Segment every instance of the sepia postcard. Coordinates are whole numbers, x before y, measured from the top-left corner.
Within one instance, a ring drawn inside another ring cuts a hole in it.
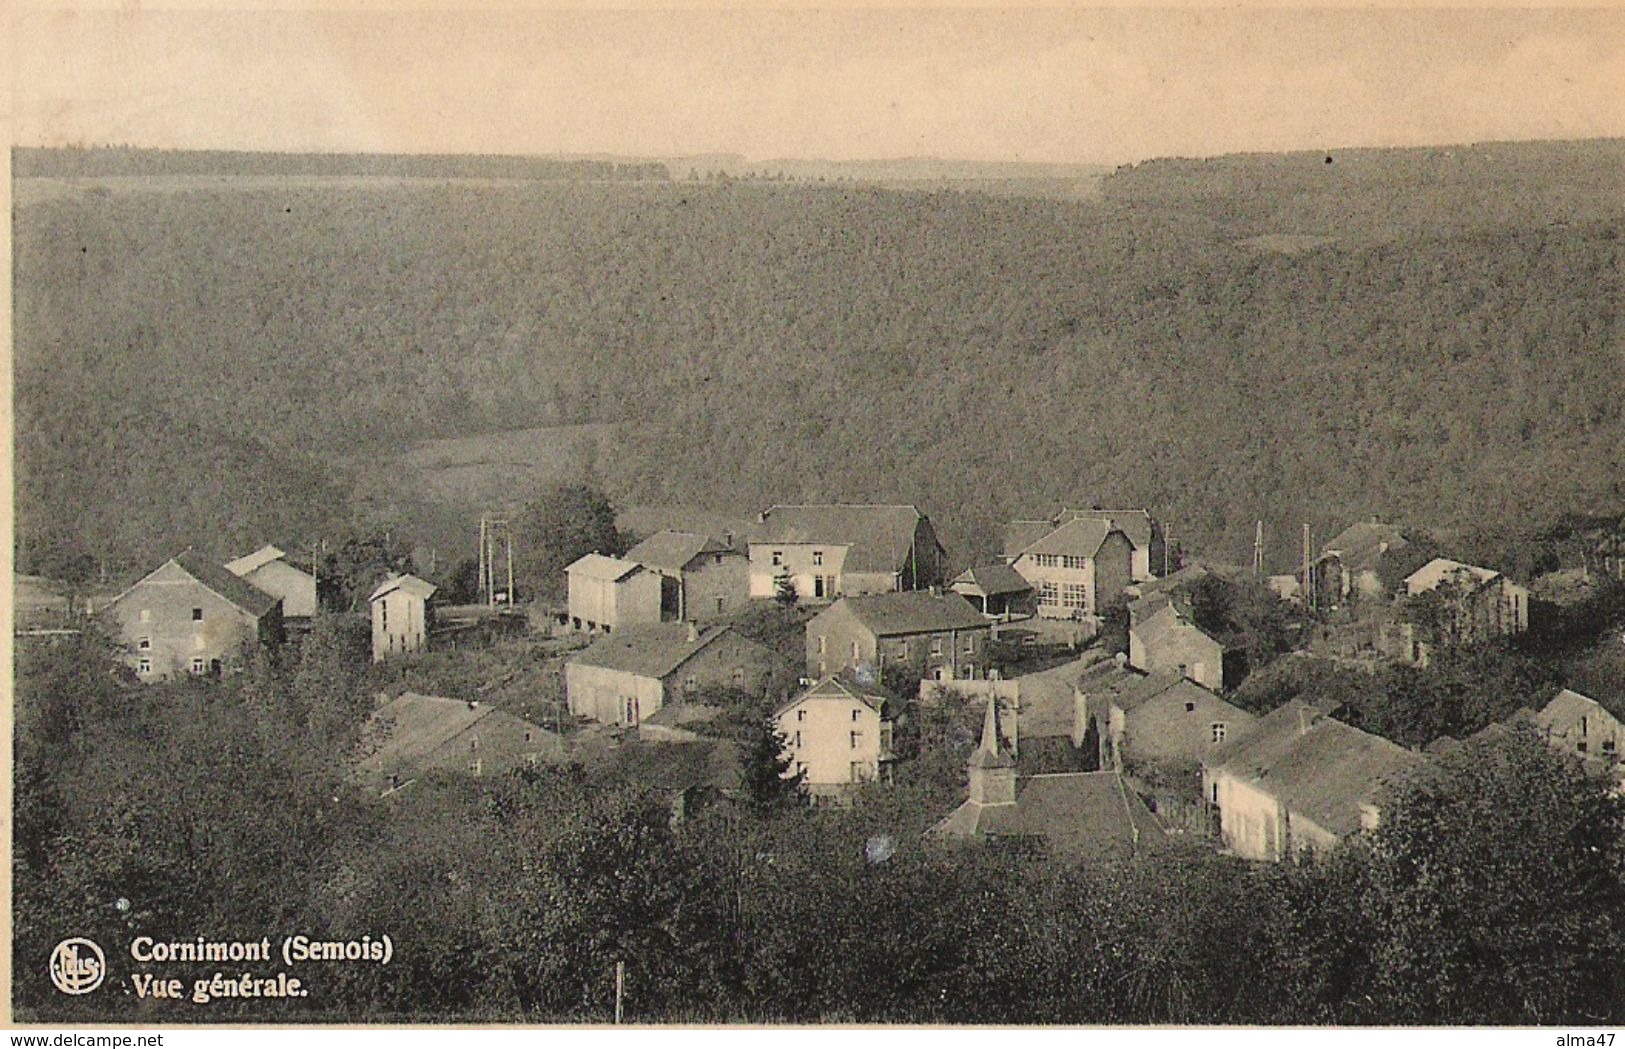
[[[46,1045],[163,1045],[161,1031],[303,1027],[377,1043],[403,1027],[1048,1028],[1186,1033],[1535,1029],[1522,1044],[1612,1048],[1625,1002],[1625,9],[1167,7],[665,8],[37,5],[9,9],[9,513],[1,635],[11,699],[6,1016]]]

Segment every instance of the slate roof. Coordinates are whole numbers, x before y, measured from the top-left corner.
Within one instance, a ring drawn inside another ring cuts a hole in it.
[[[1091,519],[1110,522],[1124,533],[1136,549],[1149,549],[1153,534],[1153,524],[1151,516],[1146,509],[1091,509],[1065,509],[1057,516],[1057,522],[1074,519]]]
[[[905,591],[843,598],[834,607],[845,606],[856,619],[877,636],[895,636],[952,630],[989,629],[989,622],[962,595],[952,592],[938,594],[922,591]]]
[[[451,740],[476,725],[489,719],[519,722],[535,736],[539,750],[562,748],[561,739],[554,733],[486,704],[471,704],[462,700],[405,692],[374,712],[364,731],[364,737],[376,743],[376,749],[361,761],[359,767],[364,772],[378,773],[410,766],[427,758]]]
[[[793,694],[775,708],[773,712],[776,716],[810,699],[856,699],[884,718],[898,705],[898,701],[886,691],[871,684],[862,682],[849,672],[843,671],[836,674],[827,675],[811,686]]]
[[[1600,712],[1617,721],[1621,720],[1598,701],[1575,691],[1565,688],[1558,693],[1539,711],[1532,715],[1533,724],[1544,730],[1550,731],[1560,723],[1567,723],[1580,716],[1594,716]]]
[[[396,590],[401,590],[426,601],[438,590],[437,586],[411,574],[401,574],[385,580],[370,594],[369,601],[375,601]]]
[[[831,504],[825,505],[775,506],[764,512],[750,540],[753,545],[822,543],[847,547],[843,568],[848,573],[894,573],[900,571],[906,564],[917,526],[923,515],[913,505],[891,506]]]
[[[1198,635],[1223,648],[1223,643],[1198,627],[1182,611],[1179,606],[1171,602],[1167,603],[1132,624],[1132,628],[1148,648],[1159,646],[1173,635]]]
[[[712,626],[691,637],[688,623],[664,623],[663,624],[631,627],[601,636],[588,647],[568,658],[566,663],[598,667],[655,679],[664,678],[731,629],[725,625]],[[762,647],[763,654],[771,658],[772,653]]]
[[[652,535],[629,550],[623,560],[655,568],[670,571],[680,571],[696,558],[703,554],[732,552],[732,548],[712,537],[698,533],[666,530]]]
[[[583,556],[566,567],[566,572],[570,575],[592,580],[607,582],[617,582],[639,570],[643,567],[633,561],[592,553]]]
[[[1055,528],[1016,555],[1034,554],[1079,556],[1093,558],[1111,532],[1118,529],[1104,520],[1081,518],[1069,521]]]
[[[1222,747],[1206,764],[1226,772],[1276,798],[1290,810],[1307,817],[1329,832],[1342,837],[1360,830],[1362,805],[1374,804],[1384,788],[1400,774],[1427,759],[1423,755],[1320,714],[1308,705],[1293,700],[1260,720],[1246,737]]]
[[[1324,544],[1320,556],[1321,560],[1335,554],[1345,567],[1354,572],[1375,570],[1384,551],[1383,544],[1387,544],[1387,550],[1397,550],[1409,545],[1401,531],[1392,525],[1373,520],[1366,520],[1351,525]]]
[[[1407,592],[1414,595],[1433,590],[1446,579],[1464,572],[1480,586],[1497,578],[1501,574],[1490,569],[1466,564],[1455,560],[1440,557],[1434,559],[1404,579]]]
[[[1026,592],[1032,589],[1031,584],[1007,563],[999,562],[972,567],[961,574],[951,582],[955,586],[963,584],[971,586],[988,596]]]
[[[1025,756],[1028,741],[1049,737],[1070,737],[1074,731],[1075,711],[1074,688],[1090,666],[1082,659],[1047,670],[1010,679],[1019,686],[1016,731]]]
[[[222,567],[213,564],[189,550],[172,559],[175,564],[216,594],[257,618],[263,617],[280,604],[280,599],[263,591],[240,579]]]
[[[258,550],[228,562],[223,566],[226,570],[239,577],[247,575],[269,563],[282,559],[286,556],[285,552],[274,546],[268,544]]]
[[[1056,526],[1054,522],[1049,520],[1015,520],[1007,523],[1004,528],[1004,554],[1007,559],[1014,559],[1035,542],[1054,530]]]
[[[1038,774],[1017,780],[1017,798],[1014,804],[982,805],[968,800],[930,830],[931,835],[968,838],[1033,838],[1042,840],[1054,853],[1076,859],[1102,860],[1129,857],[1138,852],[1161,852],[1170,848],[1165,830],[1136,794],[1127,788],[1114,771]]]

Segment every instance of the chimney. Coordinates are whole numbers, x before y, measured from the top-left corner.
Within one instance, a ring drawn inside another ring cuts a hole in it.
[[[1128,659],[1127,653],[1119,651],[1113,655],[1113,660],[1118,669],[1122,669],[1127,665]]]
[[[691,643],[699,641],[700,632],[697,624],[690,622],[687,625],[687,640]]]
[[[725,531],[722,537],[723,543],[727,548],[732,549],[734,548],[734,533],[731,531]]]
[[[1187,664],[1181,663],[1177,666],[1179,678],[1183,679],[1187,677]]]

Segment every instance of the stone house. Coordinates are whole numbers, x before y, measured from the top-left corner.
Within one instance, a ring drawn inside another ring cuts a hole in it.
[[[775,725],[786,740],[786,756],[793,762],[786,775],[801,774],[811,795],[838,794],[859,783],[889,778],[893,727],[902,704],[879,687],[862,682],[849,673],[829,675],[785,700],[774,712]]]
[[[381,706],[363,727],[358,776],[385,795],[408,785],[431,771],[442,770],[478,776],[496,776],[522,765],[532,765],[561,756],[564,744],[556,734],[484,703],[417,694],[407,691]]]
[[[879,682],[886,668],[902,668],[924,680],[983,679],[987,674],[991,625],[964,597],[954,593],[904,592],[842,598],[809,621],[806,628],[806,676],[819,679],[844,669],[854,671],[862,678]]]
[[[1328,608],[1347,602],[1378,599],[1387,595],[1378,573],[1383,555],[1406,548],[1410,543],[1399,529],[1372,516],[1343,530],[1325,544],[1312,564],[1318,605]]]
[[[1550,745],[1559,751],[1573,755],[1594,770],[1607,772],[1618,765],[1625,754],[1625,723],[1594,699],[1569,689],[1563,689],[1539,711],[1532,715],[1531,720]]]
[[[1109,519],[1075,516],[1048,530],[1024,546],[1005,549],[1008,562],[1035,590],[1037,614],[1042,617],[1098,622],[1101,612],[1120,597],[1133,580],[1133,545],[1122,529]],[[1018,542],[1026,535],[1015,535]]]
[[[607,632],[627,627],[656,624],[662,621],[662,576],[633,561],[591,553],[578,559],[566,568],[569,624],[573,629],[590,632]]]
[[[1405,596],[1398,603],[1394,622],[1382,642],[1401,661],[1426,666],[1437,648],[1479,642],[1522,633],[1528,629],[1528,589],[1511,582],[1498,571],[1437,557],[1404,579]]]
[[[1217,691],[1238,684],[1243,661],[1238,653],[1232,655],[1222,643],[1195,625],[1188,606],[1176,597],[1158,595],[1135,600],[1129,604],[1129,664],[1145,672],[1166,672],[1189,678],[1203,687]]]
[[[220,567],[188,551],[168,561],[113,598],[96,615],[121,648],[121,657],[142,681],[157,681],[185,674],[219,674],[239,665],[245,653],[255,645],[276,646],[283,641],[282,600],[257,588]]]
[[[637,544],[625,556],[624,560],[637,564],[661,578],[660,614],[662,620],[704,622],[730,615],[742,608],[748,597],[749,581],[749,562],[746,554],[721,540],[696,533],[664,530]]]

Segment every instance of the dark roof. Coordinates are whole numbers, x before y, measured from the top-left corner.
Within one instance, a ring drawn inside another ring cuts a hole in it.
[[[923,591],[905,591],[843,598],[832,608],[845,606],[855,618],[877,636],[889,636],[969,629],[989,629],[988,621],[962,595],[955,593],[935,594]]]
[[[475,725],[491,721],[517,723],[534,735],[540,748],[559,750],[563,746],[556,734],[491,706],[454,699],[404,692],[372,714],[362,734],[377,747],[359,763],[363,771],[376,773],[410,766],[425,759],[447,743]]]
[[[1066,522],[1056,527],[1021,551],[1016,556],[1024,554],[1067,555],[1093,558],[1108,536],[1114,531],[1121,531],[1112,523],[1102,520],[1090,518],[1078,518]]]
[[[665,530],[651,536],[635,546],[626,553],[624,560],[651,567],[671,571],[680,571],[696,558],[703,554],[732,552],[732,548],[717,539],[699,533]]]
[[[1148,648],[1158,647],[1175,634],[1198,635],[1223,649],[1223,642],[1197,627],[1176,603],[1169,602],[1150,614],[1141,616],[1131,627]]]
[[[754,544],[784,543],[789,544],[822,543],[847,547],[843,572],[898,572],[906,565],[916,529],[923,516],[913,505],[889,506],[831,504],[827,505],[775,506],[764,512],[750,540]]]
[[[1051,520],[1015,520],[1007,523],[1004,528],[1003,538],[1004,554],[1007,559],[1013,559],[1018,556],[1033,543],[1053,531],[1056,526]]]
[[[1304,815],[1329,832],[1341,836],[1360,830],[1362,805],[1374,804],[1385,787],[1400,773],[1427,759],[1418,753],[1325,716],[1306,704],[1292,701],[1260,720],[1246,737],[1219,750],[1206,764],[1224,771],[1275,797],[1291,810]]]
[[[730,630],[726,625],[713,626],[692,635],[688,623],[665,623],[661,624],[625,628],[601,637],[585,649],[568,658],[567,663],[605,668],[656,679],[664,678]],[[775,658],[769,649],[741,637],[743,644],[760,650],[766,660]]]
[[[883,718],[889,717],[898,704],[897,700],[886,691],[871,683],[864,682],[848,671],[844,671],[826,676],[814,684],[788,697],[773,710],[775,716],[809,699],[855,699],[867,705]]]
[[[980,839],[995,838],[1029,838],[1042,840],[1055,853],[1071,858],[1103,859],[1126,858],[1138,852],[1160,852],[1170,848],[1164,829],[1135,793],[1128,789],[1116,772],[1095,772],[1040,774],[1019,779],[1015,804],[981,805],[968,800],[932,829],[932,835]]]
[[[617,582],[642,569],[641,565],[631,560],[612,557],[596,553],[589,553],[579,558],[566,567],[566,572],[571,576],[578,576],[587,579],[609,582]]]
[[[369,601],[375,601],[397,589],[427,601],[439,589],[435,585],[411,574],[400,574],[384,580],[370,595]]]
[[[1091,509],[1064,509],[1057,517],[1057,523],[1075,519],[1092,519],[1102,521],[1110,521],[1113,526],[1121,530],[1137,549],[1149,549],[1154,530],[1152,518],[1146,509]]]
[[[680,742],[624,742],[610,747],[595,747],[580,753],[590,781],[605,785],[640,785],[663,790],[683,791],[693,787],[711,787],[720,790],[731,790],[739,787],[741,764],[739,747],[731,741],[706,739]]]
[[[1371,519],[1352,524],[1324,544],[1320,558],[1335,554],[1344,566],[1351,571],[1375,570],[1384,551],[1384,543],[1387,550],[1398,550],[1408,545],[1408,541],[1397,527]]]
[[[1085,662],[1090,656],[1039,672],[1010,679],[1019,686],[1019,701],[1016,731],[1024,756],[1028,741],[1043,737],[1069,737],[1073,734],[1076,719],[1074,690],[1090,665]]]
[[[999,562],[976,566],[965,571],[953,580],[954,587],[964,584],[974,587],[986,596],[1026,592],[1032,589],[1031,584],[1007,563]]]
[[[257,618],[262,617],[278,606],[281,599],[267,593],[241,579],[227,570],[200,557],[189,550],[172,559],[176,564],[199,582],[226,600]]]

